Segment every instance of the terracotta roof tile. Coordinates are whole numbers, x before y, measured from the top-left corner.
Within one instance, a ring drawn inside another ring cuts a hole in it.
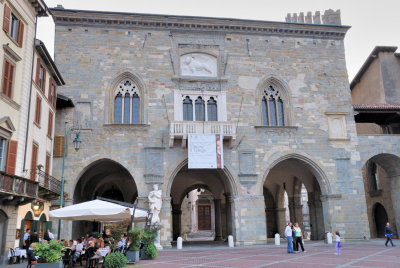
[[[376,103],[374,104],[353,104],[354,111],[355,110],[397,110],[395,111],[400,110],[400,103],[391,104],[383,103]]]

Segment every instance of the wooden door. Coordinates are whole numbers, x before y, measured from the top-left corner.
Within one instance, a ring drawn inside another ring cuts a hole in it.
[[[209,205],[199,205],[198,208],[198,229],[201,230],[211,230],[211,206]]]

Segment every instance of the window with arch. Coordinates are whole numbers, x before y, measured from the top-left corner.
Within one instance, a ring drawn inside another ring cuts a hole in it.
[[[119,83],[114,93],[114,124],[140,124],[140,93],[135,83],[129,79],[125,79]]]
[[[375,162],[371,162],[370,167],[369,177],[370,181],[371,190],[381,190],[381,186],[379,172],[378,166]]]
[[[281,96],[280,92],[273,87],[274,86],[270,86],[263,91],[262,104],[262,124],[266,126],[285,126],[284,111],[284,103]]]
[[[191,95],[187,96],[183,95],[182,98],[182,105],[183,111],[182,109],[183,114],[182,119],[185,121],[218,121],[217,98],[214,96],[195,96]]]

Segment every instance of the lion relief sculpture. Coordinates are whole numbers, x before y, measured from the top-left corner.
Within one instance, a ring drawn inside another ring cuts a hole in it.
[[[197,53],[192,53],[181,56],[180,62],[181,70],[181,76],[195,76],[216,77],[217,75],[217,62],[216,58],[212,56],[207,54]]]

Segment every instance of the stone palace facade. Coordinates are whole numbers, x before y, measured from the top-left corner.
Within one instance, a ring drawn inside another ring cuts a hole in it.
[[[216,241],[232,234],[237,245],[265,244],[268,238],[282,232],[288,219],[307,225],[312,239],[324,239],[325,232],[338,230],[345,239],[369,239],[371,235],[362,168],[370,158],[381,153],[400,155],[398,137],[357,135],[344,51],[344,38],[349,27],[341,25],[339,12],[327,11],[323,14],[288,15],[285,22],[254,21],[249,20],[69,10],[59,7],[51,9],[55,24],[55,61],[66,82],[60,93],[74,102],[74,107],[57,107],[56,122],[56,136],[64,136],[64,121],[81,128],[82,147],[77,153],[73,149],[71,135],[68,140],[68,153],[65,163],[66,205],[94,199],[98,196],[129,202],[137,201],[140,207],[148,207],[147,196],[153,184],[158,184],[163,193],[161,244],[168,247],[177,237],[194,230],[191,221],[195,220],[199,230],[212,229]],[[187,137],[189,133],[223,134],[224,169],[188,169]],[[62,237],[76,237],[94,227],[92,222],[62,222]],[[55,158],[53,174],[60,178],[62,158]],[[197,209],[196,219],[190,213],[193,203]],[[393,198],[399,199],[397,189],[391,193]],[[199,192],[193,199],[193,190]],[[309,218],[304,220],[304,210]],[[394,227],[400,223],[397,217]]]

